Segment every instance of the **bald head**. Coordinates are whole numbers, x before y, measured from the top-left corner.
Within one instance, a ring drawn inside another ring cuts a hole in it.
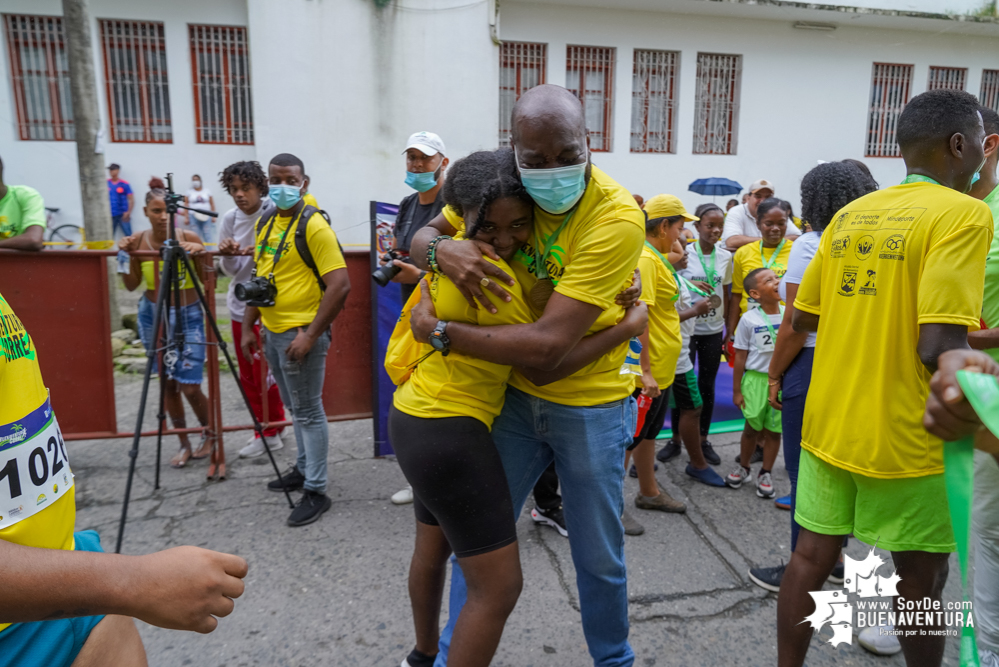
[[[531,169],[550,168],[582,163],[588,159],[587,135],[583,108],[576,96],[564,88],[556,85],[545,84],[527,90],[515,104],[512,113],[512,143],[522,167]]]

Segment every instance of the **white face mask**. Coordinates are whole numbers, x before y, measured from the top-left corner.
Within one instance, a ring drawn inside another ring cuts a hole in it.
[[[201,185],[201,181],[199,180],[192,180],[192,188],[195,189],[200,189]]]

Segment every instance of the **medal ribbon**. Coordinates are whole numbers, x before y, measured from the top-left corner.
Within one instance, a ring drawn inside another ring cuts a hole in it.
[[[699,241],[694,241],[695,248],[697,256],[710,284],[715,288],[715,278],[717,274],[716,269],[716,250],[713,246],[710,254],[711,262],[710,269],[706,262]]]
[[[968,585],[968,565],[973,491],[974,485],[974,441],[972,435],[944,445],[945,483],[950,515],[956,542],[961,570],[963,598],[966,608],[970,608]],[[957,379],[965,396],[985,425],[991,432],[999,437],[999,381],[994,376],[961,370],[957,372]],[[979,661],[974,628],[965,626],[962,631],[960,647],[960,667],[979,667]]]
[[[939,182],[929,177],[917,174],[909,174],[901,183],[902,185],[917,182],[924,182],[938,185],[942,185]]]
[[[535,267],[534,272],[539,281],[548,279],[554,281],[548,276],[547,269],[547,260],[561,232],[575,213],[575,209],[567,214],[560,225],[550,237],[542,254],[537,253],[540,246],[536,233],[536,225],[535,228]]]
[[[760,244],[761,258],[762,268],[771,269],[775,263],[787,240],[786,238],[781,240],[781,241],[775,249],[769,261],[766,260],[764,256],[764,249],[763,242],[761,239]]]
[[[761,306],[756,306],[770,334],[775,346],[776,342],[777,334],[770,321],[770,316],[764,312]],[[779,305],[779,311],[782,318],[785,310],[784,307]]]
[[[686,279],[678,274],[675,268],[653,245],[646,240],[645,244],[660,260],[670,271],[678,285],[681,281],[690,290],[703,297],[707,298],[711,295],[696,287]],[[679,293],[671,299],[675,302],[679,297]]]

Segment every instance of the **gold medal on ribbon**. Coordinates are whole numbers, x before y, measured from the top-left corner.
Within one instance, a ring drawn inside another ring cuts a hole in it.
[[[722,304],[722,298],[717,294],[711,294],[708,299],[711,308],[715,309],[719,308]]]
[[[539,311],[544,311],[547,304],[555,289],[554,283],[551,278],[545,278],[537,281],[530,291],[529,300],[532,307]]]

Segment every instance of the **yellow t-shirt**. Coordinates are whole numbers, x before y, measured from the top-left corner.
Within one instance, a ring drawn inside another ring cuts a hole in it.
[[[761,240],[743,246],[736,251],[733,259],[732,292],[741,294],[740,308],[743,315],[747,312],[749,304],[749,295],[743,288],[743,282],[746,276],[755,269],[762,268],[764,264],[761,258],[761,248],[764,258],[769,262],[777,248],[764,248]],[[787,239],[774,264],[770,267],[779,279],[787,272],[788,260],[793,242]]]
[[[307,193],[302,197],[302,201],[307,205],[311,205],[317,209],[321,209],[317,201],[311,193]]]
[[[590,182],[570,221],[559,235],[546,266],[548,275],[557,283],[555,291],[571,298],[600,307],[603,311],[588,331],[589,335],[613,326],[623,319],[624,309],[613,302],[615,298],[631,281],[645,240],[645,219],[630,193],[598,168],[593,165]],[[628,341],[571,376],[539,388],[515,371],[510,381],[511,385],[532,395],[560,404],[578,406],[594,406],[622,399],[631,394],[634,388],[633,375],[620,373],[628,348]],[[534,247],[532,239],[518,252],[510,267],[528,295],[537,280],[533,273]],[[565,215],[554,215],[534,207],[535,236],[544,244],[564,220]],[[452,226],[464,232],[464,221],[452,210],[445,206],[444,215]],[[531,308],[535,320],[543,314]]]
[[[977,331],[982,307],[985,259],[993,234],[992,216],[984,203],[940,185],[917,182],[870,193],[843,208],[825,231],[817,253],[807,269],[794,301],[796,309],[820,316],[814,363],[805,410],[802,447],[836,467],[876,478],[920,477],[943,472],[941,440],[927,433],[922,424],[931,373],[922,364],[917,351],[920,324],[956,324]]]
[[[502,409],[507,384],[512,370],[510,366],[496,364],[452,351],[446,357],[438,353],[433,353],[417,365],[409,379],[397,388],[393,400],[396,408],[409,415],[424,418],[471,417],[480,420],[489,428]],[[437,315],[441,320],[488,326],[530,323],[533,319],[519,283],[507,288],[513,298],[509,303],[497,301],[498,314],[491,314],[485,308],[473,309],[450,280],[441,274],[431,274],[430,291]],[[492,262],[509,274],[512,270],[505,261]]]
[[[314,319],[323,294],[315,275],[302,259],[294,245],[295,228],[289,230],[274,278],[278,293],[273,307],[260,308],[262,323],[268,330],[278,333],[300,326],[308,326]],[[320,275],[324,275],[334,270],[347,268],[336,235],[323,217],[317,212],[307,221],[306,240]],[[262,227],[256,233],[256,275],[266,277],[271,272],[275,255],[282,236],[292,222],[292,217],[278,216],[275,220],[268,239],[263,239],[271,225],[260,220]]]
[[[679,315],[674,298],[678,293],[678,288],[672,274],[649,248],[644,247],[638,262],[642,284],[641,300],[648,305],[649,351],[652,374],[662,391],[673,384],[678,360],[682,345],[682,340]],[[636,376],[636,387],[642,387],[641,378]]]
[[[43,410],[47,402],[48,394],[43,382],[33,341],[7,302],[0,294],[0,472],[0,497],[4,501],[0,508],[0,539],[25,546],[70,550],[74,550],[75,498],[72,476],[64,456],[65,449],[62,443],[49,443],[41,434],[54,418]],[[28,462],[33,462],[35,475],[40,470],[45,472],[44,481],[37,485],[29,479]],[[57,491],[60,485],[64,486],[62,495],[46,504],[46,493],[50,499]],[[44,463],[34,454],[41,447]],[[31,492],[37,486],[45,486],[41,493]],[[11,524],[19,514],[26,517]],[[0,622],[0,630],[9,626]]]

